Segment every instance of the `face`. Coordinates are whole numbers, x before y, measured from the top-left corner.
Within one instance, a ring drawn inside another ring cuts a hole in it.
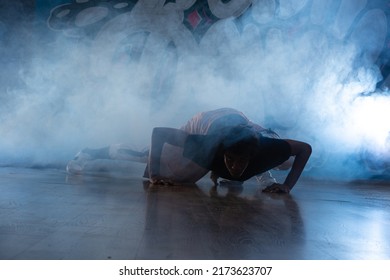
[[[246,155],[241,155],[229,152],[225,152],[224,157],[224,163],[232,177],[237,178],[239,178],[243,173],[246,169],[249,163],[250,157]]]

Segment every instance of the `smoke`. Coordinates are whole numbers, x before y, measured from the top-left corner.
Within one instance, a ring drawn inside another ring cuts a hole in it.
[[[379,90],[376,85],[383,79],[379,66],[388,31],[386,14],[380,9],[370,7],[366,1],[324,1],[294,1],[295,6],[289,5],[290,1],[257,0],[253,1],[234,1],[237,5],[215,6],[210,10],[224,18],[212,23],[198,35],[185,26],[185,11],[195,6],[200,1],[183,1],[179,3],[160,1],[117,1],[111,6],[104,5],[94,6],[86,1],[77,1],[53,9],[49,26],[22,18],[0,18],[0,47],[3,65],[0,91],[0,161],[1,165],[46,166],[50,165],[63,166],[79,150],[85,147],[96,148],[115,143],[127,143],[138,149],[148,146],[151,131],[154,126],[169,126],[178,127],[197,112],[224,107],[232,107],[242,111],[252,120],[275,130],[285,137],[309,142],[313,147],[313,155],[308,165],[308,174],[331,177],[338,176],[357,177],[366,171],[361,162],[362,151],[377,155],[386,154],[390,115],[389,110],[390,97],[386,88]],[[67,16],[72,16],[72,24],[65,26],[53,23],[64,23]]]

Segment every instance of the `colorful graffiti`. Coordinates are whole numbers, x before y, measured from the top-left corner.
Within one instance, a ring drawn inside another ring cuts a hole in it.
[[[196,1],[192,0],[188,1],[144,1],[133,0],[129,1],[101,1],[77,1],[55,7],[52,11],[47,24],[54,30],[64,30],[74,32],[72,36],[93,36],[99,29],[103,25],[115,17],[124,13],[128,13],[132,12],[137,13],[157,14],[170,12],[181,14],[183,24],[196,36],[199,42],[201,38],[214,23],[220,19],[231,17],[238,17],[251,6],[251,1],[246,0],[234,1]]]
[[[286,41],[301,36],[310,30],[316,29],[322,32],[321,37],[333,37],[341,41],[352,41],[361,47],[361,56],[379,65],[384,76],[382,83],[388,85],[389,64],[390,50],[389,5],[388,1],[367,1],[363,0],[355,1],[346,0],[342,1],[322,1],[308,0],[292,1],[238,0],[210,0],[206,1],[194,0],[181,1],[169,0],[140,1],[136,0],[123,1],[119,0],[110,1],[94,0],[73,0],[70,4],[66,2],[53,8],[47,21],[48,25],[52,30],[61,31],[68,36],[80,38],[87,37],[97,39],[111,33],[124,32],[128,34],[142,31],[148,34],[157,33],[164,36],[166,40],[180,52],[195,51],[201,44],[213,37],[217,25],[223,20],[234,18],[232,22],[237,32],[243,37],[246,29],[259,33],[264,42],[281,33]],[[374,41],[370,44],[364,44],[367,37]],[[204,46],[209,45],[205,42]]]

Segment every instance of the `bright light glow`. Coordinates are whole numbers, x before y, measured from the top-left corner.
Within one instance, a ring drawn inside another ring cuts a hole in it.
[[[374,151],[385,151],[389,144],[387,141],[390,131],[390,100],[389,96],[373,94],[374,95],[358,97],[352,102],[350,112],[346,115],[348,128],[356,139],[362,139],[362,141],[366,146]]]

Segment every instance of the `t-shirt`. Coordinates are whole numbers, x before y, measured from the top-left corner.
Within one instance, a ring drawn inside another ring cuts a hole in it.
[[[180,129],[185,131],[190,134],[197,134],[201,135],[219,133],[221,128],[230,127],[240,125],[246,125],[250,123],[249,119],[242,113],[234,109],[228,108],[222,108],[218,109],[199,113],[194,116],[184,125]]]
[[[209,135],[189,135],[184,146],[183,156],[193,161],[202,167],[213,171],[222,178],[239,181],[244,181],[254,176],[269,170],[279,165],[288,160],[291,155],[291,148],[287,141],[281,139],[277,139],[265,137],[260,137],[257,145],[256,152],[250,160],[248,166],[240,178],[233,178],[226,167],[224,161],[224,156],[221,141],[221,136],[216,134],[211,134]]]

